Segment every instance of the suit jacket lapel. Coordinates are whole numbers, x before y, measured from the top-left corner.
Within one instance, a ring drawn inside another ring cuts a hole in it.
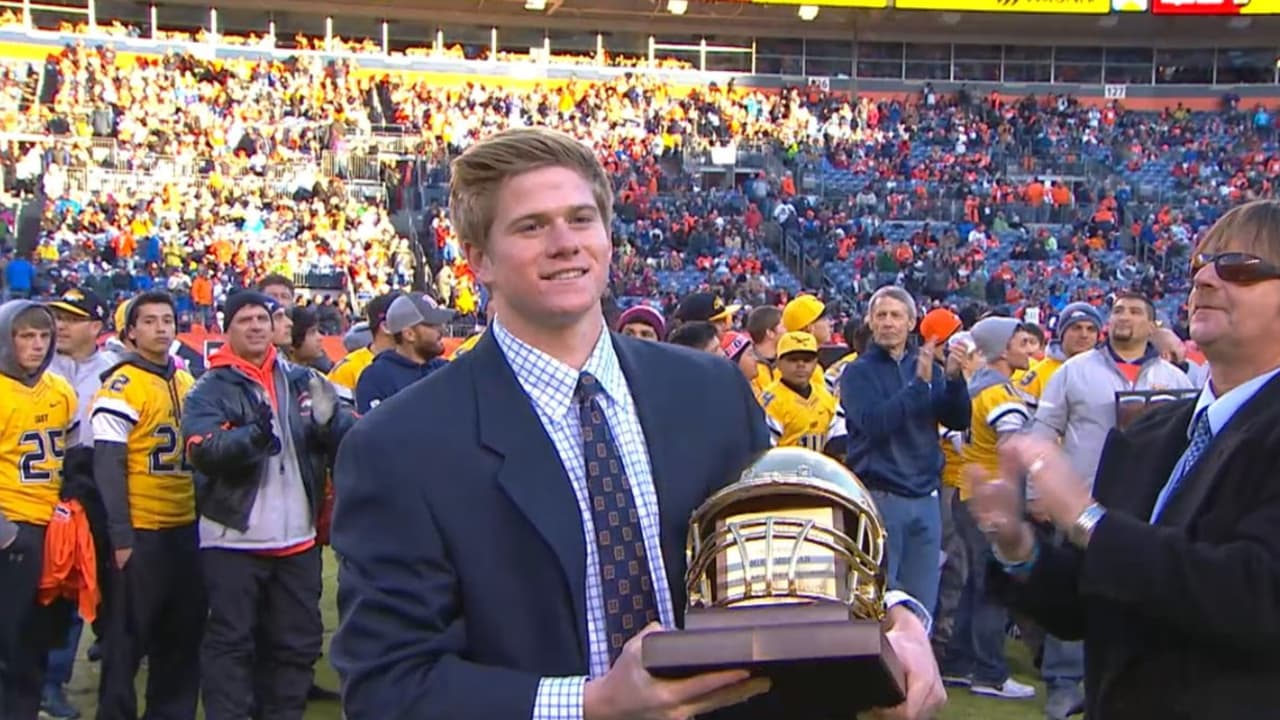
[[[670,402],[669,387],[660,373],[640,362],[626,340],[614,335],[613,340],[619,363],[626,377],[647,444],[653,483],[658,497],[663,535],[669,522],[678,522],[687,531],[689,517],[667,518],[668,510],[682,494],[693,490],[680,487],[681,480],[686,478],[674,451],[681,439],[674,435],[679,429],[673,426],[671,419],[678,416],[682,409],[666,407]],[[669,543],[663,542],[664,564],[676,614],[681,616],[685,603],[685,592],[683,547],[668,547]]]
[[[1221,478],[1223,469],[1243,441],[1249,438],[1258,436],[1256,426],[1276,403],[1280,403],[1280,375],[1262,387],[1244,406],[1240,407],[1213,441],[1188,475],[1183,478],[1178,487],[1168,501],[1156,524],[1174,527],[1188,527],[1215,485]]]
[[[473,385],[477,390],[477,412],[481,444],[503,457],[496,481],[555,553],[570,595],[576,617],[578,645],[587,658],[585,592],[586,548],[577,500],[554,444],[542,424],[528,396],[520,385],[492,333],[486,333],[473,350]],[[482,398],[478,389],[485,386]]]
[[[1185,402],[1186,406],[1174,412],[1160,424],[1142,430],[1143,426],[1133,427],[1125,431],[1113,430],[1109,445],[1100,463],[1100,468],[1108,465],[1109,453],[1120,452],[1124,460],[1105,480],[1105,496],[1099,487],[1099,500],[1109,507],[1125,510],[1145,522],[1149,519],[1157,497],[1166,484],[1179,458],[1187,445],[1186,431],[1194,406],[1194,402]]]

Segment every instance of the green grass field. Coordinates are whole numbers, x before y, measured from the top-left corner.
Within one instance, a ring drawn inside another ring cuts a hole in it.
[[[1038,688],[1038,697],[1029,701],[995,700],[974,696],[965,689],[951,689],[948,706],[941,716],[941,720],[1038,720],[1043,717],[1043,688],[1023,646],[1012,642],[1009,646],[1010,662],[1016,677],[1023,682],[1033,682]],[[92,720],[95,713],[99,666],[84,659],[84,652],[90,640],[91,633],[86,631],[69,690],[69,699],[81,710],[84,720]],[[329,637],[338,624],[335,604],[336,566],[331,555],[326,555],[322,609],[326,630],[325,646],[327,651]],[[313,703],[308,709],[306,716],[307,720],[342,720],[337,703]],[[323,659],[317,669],[317,680],[322,687],[337,689],[337,675]],[[138,688],[141,703],[144,678],[140,673]]]

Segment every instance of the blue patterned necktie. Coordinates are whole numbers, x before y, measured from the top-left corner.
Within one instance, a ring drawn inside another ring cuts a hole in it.
[[[599,382],[591,373],[582,372],[575,393],[582,430],[587,486],[597,544],[609,653],[610,667],[618,657],[624,644],[648,623],[658,619],[657,607],[640,523],[631,487],[597,395],[604,391]]]
[[[1182,481],[1194,468],[1198,461],[1210,444],[1213,436],[1207,410],[1200,412],[1196,419],[1191,439],[1179,462],[1175,467],[1168,482],[1157,498],[1151,518],[1152,523],[1156,521]]]

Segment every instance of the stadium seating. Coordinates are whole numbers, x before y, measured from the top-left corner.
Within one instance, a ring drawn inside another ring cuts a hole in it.
[[[779,94],[706,86],[682,96],[646,72],[536,86],[480,75],[467,85],[431,85],[374,56],[269,50],[229,40],[234,56],[212,62],[191,52],[139,63],[83,41],[52,49],[44,67],[22,59],[4,60],[0,91],[23,102],[0,118],[8,142],[6,190],[27,194],[41,186],[48,195],[48,215],[38,251],[48,292],[67,282],[128,269],[118,293],[161,282],[180,291],[190,284],[171,278],[211,269],[217,296],[270,271],[360,299],[412,281],[415,266],[450,264],[449,280],[436,286],[449,302],[474,291],[447,222],[412,220],[446,195],[447,160],[483,134],[514,123],[543,123],[563,128],[596,145],[619,195],[615,239],[640,258],[615,275],[615,291],[626,303],[713,287],[725,292],[814,290],[844,299],[853,310],[876,285],[945,271],[945,293],[929,292],[943,302],[993,301],[968,278],[1006,274],[1009,304],[1052,307],[1068,300],[1101,299],[1126,283],[1147,285],[1171,320],[1179,314],[1185,251],[1201,230],[1233,203],[1272,192],[1280,169],[1274,135],[1258,135],[1246,116],[1172,110],[1156,114],[1074,106],[1051,113],[1032,98],[1014,104],[952,97],[933,104],[841,99],[795,89]],[[751,145],[770,172],[731,191],[706,191],[690,158],[702,148],[735,140]],[[1035,202],[1034,179],[1061,182],[1066,195]],[[910,249],[906,265],[884,265],[875,258],[898,246]],[[1057,243],[1032,259],[1014,254],[1049,234]],[[714,125],[686,121],[693,110],[725,120]]]

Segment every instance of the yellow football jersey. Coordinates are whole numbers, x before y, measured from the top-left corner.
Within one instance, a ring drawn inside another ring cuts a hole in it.
[[[1036,400],[1040,398],[1048,381],[1052,376],[1062,365],[1064,361],[1050,356],[1047,356],[1033,364],[1027,371],[1018,371],[1013,375],[1012,380],[1017,388]]]
[[[757,359],[755,362],[755,375],[749,379],[749,383],[758,402],[763,403],[763,394],[768,386],[777,380],[777,373],[775,369],[767,363]]]
[[[950,487],[959,488],[963,485],[963,477],[961,471],[964,463],[962,455],[967,433],[953,430],[939,426],[939,436],[944,462],[941,478],[943,484]]]
[[[840,396],[840,379],[846,367],[858,357],[857,352],[850,352],[833,363],[827,368],[824,374],[825,383],[828,391],[838,400]]]
[[[77,399],[73,387],[60,375],[45,371],[31,388],[7,376],[0,375],[0,509],[10,521],[47,525],[59,500],[62,480],[62,460],[65,448],[74,443],[77,431]]]
[[[780,380],[776,380],[764,389],[761,398],[774,446],[787,447],[802,447],[819,452],[823,451],[828,442],[847,433],[844,415],[834,397],[826,391],[823,383],[811,383],[811,391],[807,399]]]
[[[962,452],[962,465],[975,464],[987,469],[993,475],[998,472],[997,445],[1001,437],[1021,429],[1031,418],[1031,408],[1034,404],[1031,398],[1017,389],[1011,382],[1007,380],[984,387],[971,399],[972,414],[968,440]],[[962,500],[969,496],[962,486]]]
[[[188,463],[180,427],[182,403],[195,382],[189,372],[179,369],[167,378],[149,369],[133,364],[123,364],[110,373],[95,397],[92,411],[94,440],[121,443],[127,447],[126,475],[131,523],[135,529],[153,530],[184,526],[195,521],[195,501],[192,471]]]
[[[328,378],[336,387],[340,396],[350,401],[354,399],[354,392],[360,376],[369,366],[375,358],[371,348],[365,347],[351,352],[345,357],[330,371]]]

